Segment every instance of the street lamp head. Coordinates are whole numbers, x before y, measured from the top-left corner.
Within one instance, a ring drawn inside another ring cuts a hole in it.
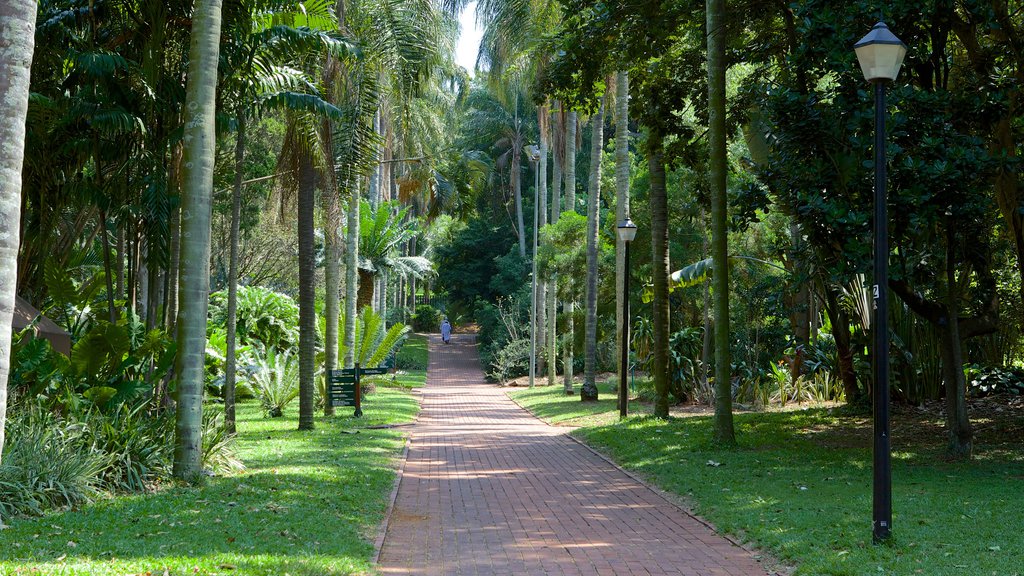
[[[636,235],[637,227],[632,220],[627,217],[626,219],[620,222],[617,226],[617,233],[620,240],[627,243],[633,241]]]
[[[865,78],[868,82],[894,81],[898,75],[907,51],[906,45],[892,33],[884,22],[878,22],[854,47],[860,65]]]

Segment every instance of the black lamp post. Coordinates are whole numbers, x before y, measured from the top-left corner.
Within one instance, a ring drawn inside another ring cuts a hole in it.
[[[889,251],[887,227],[886,190],[885,119],[886,114],[885,85],[897,77],[907,51],[906,46],[880,21],[854,47],[859,62],[866,80],[874,84],[875,106],[875,142],[874,167],[875,171],[874,224],[874,291],[873,346],[874,370],[873,401],[874,422],[873,465],[873,541],[879,542],[889,539],[892,521],[891,456],[889,412],[889,348],[887,283],[888,279],[888,255]]]
[[[620,417],[624,419],[627,415],[628,395],[627,380],[628,366],[628,356],[630,337],[629,289],[630,275],[629,247],[637,232],[636,226],[628,217],[617,225],[618,238],[622,241],[624,249],[624,268],[622,310],[623,323],[622,332],[619,394],[618,398]]]

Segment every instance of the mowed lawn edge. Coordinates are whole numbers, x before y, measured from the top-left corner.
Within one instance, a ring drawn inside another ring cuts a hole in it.
[[[712,440],[712,420],[708,415],[663,420],[640,414],[619,423],[612,402],[581,404],[578,395],[565,396],[559,386],[509,390],[510,397],[539,417],[585,424],[572,431],[573,436],[649,483],[674,496],[717,529],[784,562],[794,575],[965,575],[1024,576],[1024,541],[1018,536],[1024,528],[1024,508],[1016,504],[1024,475],[1024,451],[983,450],[969,463],[945,463],[935,450],[902,446],[895,436],[893,465],[894,525],[892,541],[883,545],[871,544],[871,451],[838,410],[826,408],[781,412],[759,412],[734,415],[739,446],[733,449],[717,447]]]
[[[209,478],[202,487],[166,486],[150,494],[113,496],[73,511],[48,514],[39,518],[19,518],[0,534],[0,574],[106,575],[145,574],[163,575],[218,574],[325,576],[373,573],[374,544],[387,508],[407,436],[405,430],[387,426],[414,422],[420,406],[408,389],[422,385],[424,370],[400,370],[395,382],[377,379],[376,389],[363,400],[364,418],[353,418],[351,408],[337,408],[335,417],[317,417],[315,431],[297,432],[297,402],[289,406],[282,418],[264,418],[256,400],[239,403],[236,450],[248,468],[240,474]]]

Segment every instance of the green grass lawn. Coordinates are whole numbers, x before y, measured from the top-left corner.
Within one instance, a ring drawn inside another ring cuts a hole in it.
[[[370,573],[374,537],[386,509],[404,439],[401,430],[365,428],[413,421],[418,408],[415,399],[404,390],[380,386],[363,401],[364,418],[354,419],[349,409],[338,409],[338,417],[318,419],[313,432],[297,432],[297,402],[289,406],[283,418],[265,419],[255,401],[239,405],[237,451],[248,467],[243,474],[209,479],[203,487],[169,487],[152,494],[109,498],[76,511],[14,521],[9,529],[0,531],[0,574],[120,575],[129,574],[222,574],[320,576]]]
[[[421,334],[410,333],[397,354],[397,365],[399,370],[408,372],[409,376],[414,376],[418,375],[422,377],[421,385],[425,383],[425,371],[427,370],[429,361],[428,350],[428,337]]]
[[[711,417],[699,416],[662,420],[640,414],[619,424],[610,392],[599,404],[582,404],[577,397],[564,397],[559,386],[509,392],[516,400],[550,422],[584,423],[573,434],[667,491],[684,496],[696,512],[722,530],[763,547],[787,563],[795,565],[798,575],[1024,575],[1024,507],[1019,496],[1024,485],[1024,451],[1019,435],[1005,443],[978,444],[974,461],[967,464],[945,463],[940,456],[943,438],[933,416],[916,416],[912,409],[896,412],[893,441],[894,527],[889,545],[871,545],[871,478],[870,425],[864,417],[841,416],[838,410],[819,408],[800,411],[736,414],[738,449],[720,449],[711,441]],[[981,419],[976,423],[981,440],[994,425]]]

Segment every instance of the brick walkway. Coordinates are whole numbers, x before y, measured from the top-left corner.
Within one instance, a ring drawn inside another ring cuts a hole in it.
[[[421,416],[412,432],[409,452],[379,560],[379,569],[385,574],[448,575],[621,575],[764,576],[767,572],[747,553],[565,435],[566,429],[548,426],[514,404],[499,387],[483,382],[473,335],[456,335],[449,346],[432,336],[428,384],[423,390]]]

